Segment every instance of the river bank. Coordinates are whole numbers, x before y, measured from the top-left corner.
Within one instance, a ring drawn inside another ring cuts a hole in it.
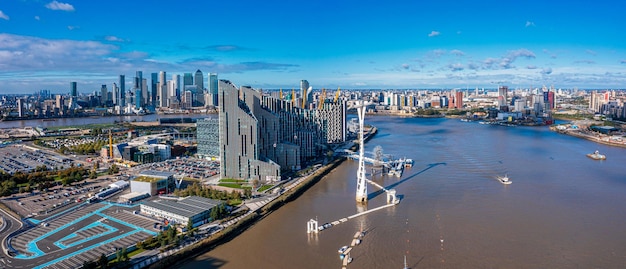
[[[185,263],[187,259],[195,257],[215,248],[221,244],[226,243],[278,209],[283,205],[294,200],[309,188],[314,185],[330,172],[342,163],[347,158],[341,157],[320,168],[312,174],[308,176],[294,187],[285,192],[275,199],[238,221],[215,234],[174,254],[169,256],[150,266],[147,268],[156,269],[171,268],[181,264]]]
[[[566,131],[556,129],[556,128],[551,126],[550,129],[558,133],[580,138],[601,144],[611,146],[623,148],[626,148],[626,141],[622,140],[623,141],[611,141],[611,138],[607,136],[597,136],[586,134],[581,133],[580,131],[572,130],[564,130]]]
[[[196,257],[213,249],[218,246],[231,240],[245,231],[284,205],[294,200],[321,180],[346,160],[346,157],[339,157],[328,163],[303,179],[294,179],[293,184],[298,184],[288,189],[279,196],[223,230],[213,235],[174,254],[169,256],[150,266],[148,268],[153,269],[172,268],[187,262],[187,259]],[[376,127],[372,127],[366,134],[365,141],[371,139],[378,131]],[[349,148],[355,151],[358,147],[358,143]]]

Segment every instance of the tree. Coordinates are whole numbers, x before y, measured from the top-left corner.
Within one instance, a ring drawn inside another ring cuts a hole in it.
[[[97,268],[97,264],[95,262],[91,261],[84,261],[82,267],[84,269],[95,269]]]
[[[108,268],[108,260],[107,256],[103,253],[98,260],[98,265],[99,265],[101,269],[105,269]]]

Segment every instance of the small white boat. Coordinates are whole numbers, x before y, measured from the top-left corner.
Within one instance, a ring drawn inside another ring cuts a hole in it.
[[[410,269],[408,266],[406,259],[406,254],[404,257],[404,269]]]
[[[512,183],[512,180],[511,182],[507,175],[504,176],[499,176],[495,177],[503,184],[506,184],[507,185]]]
[[[348,248],[348,246],[345,246],[341,247],[338,251],[338,253],[343,254]]]
[[[594,153],[588,154],[587,153],[587,157],[588,157],[595,160],[605,160],[607,156],[600,154],[598,150],[597,149]]]

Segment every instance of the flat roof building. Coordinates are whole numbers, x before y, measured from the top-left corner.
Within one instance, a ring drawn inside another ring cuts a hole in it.
[[[151,170],[147,170],[141,172],[134,178],[130,181],[131,192],[147,193],[153,196],[160,194],[166,194],[172,192],[175,188],[175,180],[173,176],[175,174],[168,172],[157,171]]]
[[[167,199],[163,198],[144,202],[139,206],[142,213],[155,217],[165,219],[169,222],[186,226],[190,221],[194,227],[210,222],[210,211],[214,208],[224,202],[196,196],[186,197],[177,199]]]

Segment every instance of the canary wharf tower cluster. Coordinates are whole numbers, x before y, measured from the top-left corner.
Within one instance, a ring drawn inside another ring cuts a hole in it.
[[[346,104],[341,100],[326,100],[324,96],[314,104],[307,97],[309,89],[302,88],[299,99],[294,92],[284,98],[282,92],[274,92],[268,95],[249,86],[238,87],[228,80],[220,80],[218,88],[219,108],[219,149],[222,178],[232,178],[268,181],[279,180],[282,171],[299,170],[306,162],[324,154],[331,144],[340,143],[346,141]],[[198,124],[199,133],[204,130],[200,130],[202,124]]]

